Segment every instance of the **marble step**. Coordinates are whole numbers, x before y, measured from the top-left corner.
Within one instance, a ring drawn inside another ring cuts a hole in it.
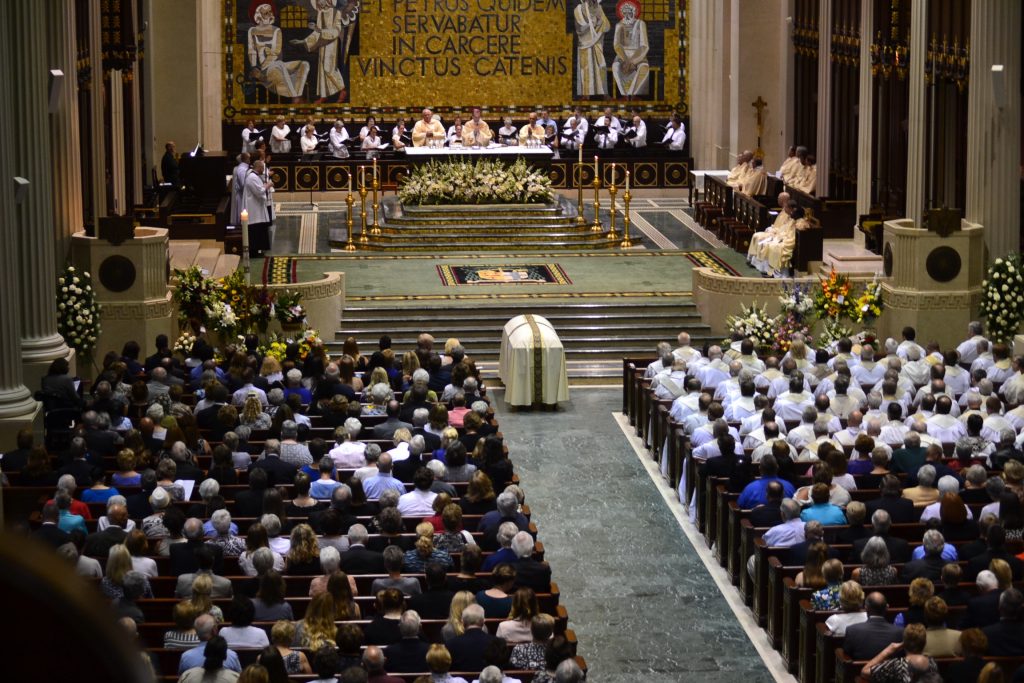
[[[441,216],[422,217],[405,214],[397,216],[386,215],[382,223],[390,226],[401,227],[407,226],[428,229],[439,226],[457,225],[461,226],[484,225],[506,225],[518,228],[528,228],[534,226],[542,227],[548,225],[575,224],[575,216],[564,216],[559,214],[531,216],[465,216],[461,217]],[[372,217],[372,213],[368,206],[368,216]]]
[[[170,240],[168,244],[168,249],[171,269],[186,269],[194,264],[199,253],[201,245],[200,241],[182,240]]]
[[[637,322],[623,322],[604,324],[585,324],[589,321],[570,321],[553,317],[546,317],[558,330],[564,329],[576,332],[619,334],[642,331],[649,337],[654,334],[674,336],[683,328],[690,329],[704,327],[698,315],[690,318],[674,317],[651,321]],[[502,326],[510,317],[508,313],[503,316],[474,325],[446,325],[444,330],[461,339],[466,336],[476,334],[482,329],[491,329]],[[426,329],[430,329],[433,321],[409,322],[387,325],[392,337],[400,335],[416,335]],[[339,336],[355,336],[359,338],[368,334],[379,332],[383,326],[370,324],[354,324],[349,320],[335,333]]]
[[[402,215],[426,218],[439,217],[492,216],[547,216],[558,215],[562,214],[562,208],[557,204],[520,204],[498,205],[471,205],[439,206],[403,205],[399,208],[394,202],[384,202],[388,212],[394,215]]]
[[[556,326],[556,331],[564,347],[583,351],[593,348],[600,349],[609,346],[623,346],[653,349],[656,343],[651,343],[652,336],[646,333],[632,334],[613,333],[602,330],[581,330]],[[443,347],[444,338],[457,337],[466,349],[482,349],[492,346],[497,348],[501,341],[501,327],[472,333],[452,334],[435,338],[435,344],[439,343]],[[693,339],[703,340],[713,338],[717,341],[721,341],[720,335],[712,335],[708,327],[691,326],[687,328]],[[390,334],[394,348],[409,348],[416,346],[416,334],[406,336]],[[362,337],[369,341],[375,339],[371,332]],[[338,335],[336,343],[340,344],[344,337]]]
[[[420,241],[431,241],[442,244],[456,243],[460,240],[466,242],[479,240],[486,241],[505,241],[509,244],[563,242],[590,242],[600,240],[606,236],[607,232],[592,232],[587,226],[554,226],[545,231],[520,231],[516,229],[497,226],[464,229],[460,226],[449,226],[442,230],[419,233],[403,229],[394,234],[382,228],[382,234],[368,237],[371,243],[394,244],[411,240]]]
[[[575,251],[591,249],[618,249],[621,244],[621,235],[614,239],[607,239],[607,233],[601,233],[602,237],[595,239],[576,239],[557,241],[519,242],[512,236],[499,240],[474,240],[469,243],[460,243],[466,236],[456,233],[443,240],[431,240],[396,242],[398,241],[357,243],[357,251],[397,251],[421,253],[423,252],[436,253],[443,250],[447,253],[506,252],[513,249],[518,253],[537,252],[545,253],[555,251]],[[328,245],[334,249],[344,249],[346,244],[345,240],[331,238]],[[642,243],[642,237],[634,232],[632,239],[634,246]],[[380,238],[369,238],[375,240]]]
[[[381,320],[390,325],[406,320],[425,321],[435,323],[440,319],[451,318],[466,320],[507,319],[509,313],[529,312],[544,316],[550,319],[594,320],[615,319],[624,316],[631,320],[681,315],[687,317],[699,318],[699,312],[691,299],[679,299],[629,301],[617,300],[597,302],[555,302],[532,299],[517,301],[505,301],[495,304],[475,301],[471,308],[462,303],[438,302],[417,302],[415,308],[403,307],[380,307],[356,305],[346,306],[343,322]]]
[[[572,219],[560,219],[558,220],[533,220],[528,223],[513,223],[494,221],[475,221],[447,220],[431,225],[415,222],[400,222],[389,220],[380,224],[385,234],[444,236],[456,231],[463,236],[469,236],[508,233],[527,233],[568,232],[589,230],[589,224],[579,225]]]

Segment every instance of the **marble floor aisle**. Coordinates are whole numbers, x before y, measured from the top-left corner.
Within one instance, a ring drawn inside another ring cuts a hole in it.
[[[579,650],[592,670],[589,680],[601,683],[700,681],[772,681],[770,674],[611,414],[621,409],[621,393],[614,389],[573,389],[571,404],[564,404],[558,412],[515,412],[502,402],[503,392],[495,391],[497,414],[536,522],[573,628],[579,637]]]

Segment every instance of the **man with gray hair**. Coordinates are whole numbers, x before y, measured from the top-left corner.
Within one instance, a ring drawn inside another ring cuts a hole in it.
[[[251,476],[254,469],[262,469],[266,472],[268,486],[289,485],[293,483],[297,469],[294,465],[282,460],[280,456],[280,442],[275,439],[266,439],[263,456],[259,459],[252,462],[248,469]]]
[[[483,669],[480,674],[478,679],[473,683],[501,683],[506,680],[512,680],[505,678],[500,668],[494,665],[490,665]]]
[[[936,468],[930,464],[925,464],[918,469],[916,474],[917,486],[905,488],[902,495],[914,503],[915,508],[922,509],[938,500],[939,496],[939,490],[935,487],[936,473]]]
[[[514,564],[516,571],[516,586],[531,588],[536,593],[550,593],[551,569],[547,563],[536,560],[533,556],[536,541],[530,533],[523,531],[518,531],[511,541],[510,547],[517,559]]]
[[[651,379],[664,370],[666,366],[664,362],[666,355],[672,353],[672,346],[667,342],[659,342],[656,346],[656,360],[647,365],[644,374],[644,379]]]
[[[978,342],[981,341],[989,342],[984,336],[983,325],[980,321],[971,321],[968,325],[968,338],[957,346],[956,350],[959,354],[961,362],[969,365],[977,359],[978,355]]]
[[[351,469],[366,466],[366,460],[365,456],[366,444],[357,440],[362,428],[362,424],[357,418],[351,417],[345,420],[344,424],[336,429],[334,435],[336,446],[328,452],[337,469]]]
[[[298,424],[293,420],[285,420],[281,425],[280,458],[283,462],[293,465],[297,469],[313,464],[313,459],[308,447],[305,443],[298,442]]]
[[[368,534],[366,527],[361,524],[353,524],[348,531],[349,549],[342,554],[340,568],[348,574],[382,574],[386,572],[382,553],[368,549],[366,545]]]
[[[518,559],[511,547],[512,541],[519,532],[518,529],[513,522],[503,522],[499,527],[496,535],[497,551],[486,558],[481,566],[481,571],[486,572],[491,572],[494,568],[500,564],[507,563],[512,564]]]
[[[425,443],[425,450],[431,453],[441,448],[441,441],[440,436],[425,429],[429,422],[429,409],[426,407],[418,407],[411,413],[411,419],[413,427],[411,431],[412,437],[422,436]]]
[[[366,671],[368,675],[368,680],[377,683],[397,683],[403,679],[388,675],[385,670],[385,664],[388,660],[380,646],[374,645],[368,645],[364,651],[362,657],[362,666]]]
[[[374,443],[367,443],[364,452],[364,456],[366,460],[366,465],[359,468],[354,472],[353,477],[358,479],[363,482],[379,473],[379,459],[382,454],[382,450],[378,444]]]
[[[485,615],[483,607],[477,604],[470,604],[464,610],[462,616],[464,631],[462,635],[448,639],[445,644],[452,657],[451,671],[481,671],[486,665],[484,658],[484,653],[493,638],[484,627]]]
[[[936,529],[930,529],[924,533],[922,546],[914,551],[914,555],[921,559],[914,559],[904,565],[901,575],[901,580],[905,583],[909,583],[917,578],[926,578],[937,584],[941,582],[941,576],[942,568],[947,562],[956,560],[956,551],[951,545],[946,552],[946,545],[941,532]],[[943,554],[949,551],[952,555],[952,560],[943,559]]]
[[[513,522],[520,531],[529,531],[529,521],[519,510],[519,501],[512,492],[503,491],[496,499],[496,509],[487,513],[481,518],[477,529],[482,535],[480,546],[484,550],[497,550],[498,546],[496,535],[500,525],[505,522]]]
[[[582,683],[585,679],[584,673],[574,659],[570,658],[561,662],[556,669],[555,683]]]
[[[421,637],[421,617],[415,610],[407,610],[402,613],[399,623],[399,632],[402,639],[387,646],[387,660],[388,668],[393,673],[414,673],[426,670],[425,658],[430,646],[428,642]]]
[[[216,636],[218,631],[217,621],[209,614],[203,614],[195,618],[194,629],[201,644],[182,653],[178,669],[179,676],[189,669],[203,666],[205,659],[205,651],[206,643]],[[223,668],[236,672],[241,672],[240,662],[236,653],[232,649],[227,649],[227,656],[223,664]]]
[[[393,468],[392,473],[396,478],[405,483],[412,482],[416,471],[425,464],[423,456],[426,449],[425,440],[422,436],[412,436],[408,442],[408,457],[400,460],[393,458]]]
[[[381,591],[391,588],[399,590],[406,596],[413,596],[420,595],[422,591],[419,579],[413,576],[403,576],[402,571],[404,563],[404,551],[398,545],[389,545],[383,550],[382,557],[387,577],[375,579],[371,585],[371,594],[375,595]]]
[[[434,478],[431,488],[432,492],[437,494],[446,493],[454,499],[458,496],[457,491],[453,485],[445,480],[447,473],[447,469],[444,463],[436,459],[432,459],[426,463],[425,467],[430,471]]]

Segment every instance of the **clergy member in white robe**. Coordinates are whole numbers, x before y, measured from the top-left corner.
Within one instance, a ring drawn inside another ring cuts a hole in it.
[[[739,190],[744,194],[751,197],[762,195],[767,191],[767,173],[761,159],[754,159],[752,162],[752,170],[744,179]]]
[[[752,262],[755,259],[763,259],[761,252],[767,242],[774,237],[776,230],[782,225],[789,222],[791,218],[790,210],[788,206],[789,202],[790,196],[787,192],[781,192],[777,199],[780,210],[772,224],[764,231],[755,233],[752,235],[748,249],[748,262]]]
[[[270,249],[271,241],[269,229],[271,220],[268,208],[268,196],[272,183],[264,180],[265,166],[263,160],[256,160],[245,175],[242,202],[242,208],[248,212],[250,257],[257,257],[262,256],[264,252]]]
[[[742,185],[742,183],[746,177],[752,170],[751,163],[754,155],[750,150],[746,150],[737,157],[737,163],[730,171],[726,179],[726,184],[735,189],[739,189]]]
[[[238,158],[238,163],[233,171],[232,188],[231,221],[234,226],[240,226],[240,215],[244,201],[243,197],[245,181],[247,175],[250,169],[250,155],[243,151]]]
[[[789,176],[800,166],[800,161],[797,155],[797,146],[791,146],[788,151],[787,156],[776,175],[785,182],[788,182]]]

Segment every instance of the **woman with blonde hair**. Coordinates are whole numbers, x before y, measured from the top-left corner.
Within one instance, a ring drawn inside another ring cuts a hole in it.
[[[290,675],[311,673],[311,668],[305,653],[300,650],[293,650],[291,646],[296,634],[296,626],[292,621],[280,620],[273,624],[270,638],[272,646],[276,648],[283,659],[286,671]]]
[[[307,650],[316,650],[325,645],[335,647],[337,628],[335,624],[335,616],[336,612],[334,600],[330,593],[326,592],[312,598],[306,610],[304,618],[298,622],[293,643]]]
[[[284,378],[280,362],[274,356],[268,355],[264,357],[260,368],[259,375],[265,379],[268,385],[267,392],[270,388],[279,387],[283,387],[283,382]]]
[[[109,550],[104,576],[100,585],[101,590],[105,596],[112,600],[121,600],[124,596],[124,583],[125,575],[129,572],[134,571],[131,553],[125,544],[113,545]],[[144,585],[143,598],[149,598],[154,597],[148,578],[144,578]]]
[[[795,584],[800,587],[811,588],[817,590],[825,587],[827,583],[823,573],[823,566],[828,557],[828,546],[823,542],[817,542],[810,545],[807,552],[807,558],[803,570],[795,577]]]
[[[263,406],[256,394],[251,394],[244,400],[242,413],[239,417],[239,423],[248,427],[253,430],[264,430],[269,429],[272,423],[271,417],[263,411]]]
[[[412,351],[406,351],[401,358],[402,386],[404,390],[411,388],[413,373],[421,367],[418,356]]]
[[[285,557],[286,566],[285,573],[291,575],[322,575],[322,568],[320,562],[320,550],[316,535],[309,524],[302,523],[295,526],[292,530],[290,537],[290,548]]]
[[[423,523],[416,528],[418,537],[415,542],[415,547],[405,553],[404,562],[405,571],[409,573],[424,573],[427,563],[436,562],[442,565],[447,569],[451,569],[454,564],[451,556],[447,551],[435,548],[433,541],[433,526],[428,523]],[[420,534],[422,527],[426,534]]]
[[[908,609],[896,616],[893,623],[898,626],[903,626],[909,624],[925,624],[924,604],[934,595],[934,585],[930,579],[920,577],[912,580],[908,589]]]
[[[213,584],[211,575],[207,574],[197,574],[193,580],[192,585],[192,593],[189,599],[194,609],[197,614],[210,614],[215,620],[219,624],[223,622],[223,613],[220,607],[213,604],[212,598]]]
[[[533,617],[540,613],[539,604],[534,591],[527,587],[519,587],[514,594],[508,620],[500,622],[496,634],[498,638],[504,638],[509,644],[529,643],[532,639],[531,625]]]
[[[807,348],[804,341],[798,339],[792,342],[788,355],[796,364],[798,369],[802,369],[812,365],[811,361],[807,356]]]
[[[464,627],[462,621],[462,614],[467,605],[476,604],[475,595],[469,591],[458,591],[453,597],[450,606],[449,613],[449,617],[446,624],[442,628],[442,639],[446,641],[454,637],[463,635],[464,631]]]
[[[431,674],[431,679],[432,683],[468,683],[464,678],[452,676],[449,672],[452,664],[452,657],[448,649],[442,644],[435,643],[431,645],[426,655],[426,662]]]
[[[352,587],[353,583],[345,572],[338,570],[328,578],[325,591],[333,597],[335,611],[335,621],[342,621],[357,620],[361,618],[361,611],[359,606],[354,600]]]
[[[343,341],[342,353],[350,357],[353,361],[356,371],[363,372],[367,365],[367,358],[360,353],[357,339],[353,336],[349,336]]]

